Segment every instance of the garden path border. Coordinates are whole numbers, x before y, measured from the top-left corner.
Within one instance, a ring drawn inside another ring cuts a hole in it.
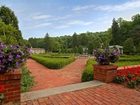
[[[34,91],[30,92],[22,93],[21,96],[21,102],[23,102],[36,99],[43,97],[45,97],[53,95],[62,93],[67,92],[76,91],[74,90],[79,90],[91,87],[95,87],[100,86],[105,84],[105,83],[95,80],[93,81],[88,82],[73,84],[64,86],[58,87],[47,89]]]

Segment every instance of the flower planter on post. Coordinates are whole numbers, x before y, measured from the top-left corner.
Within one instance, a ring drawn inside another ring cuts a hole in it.
[[[93,65],[94,69],[94,79],[97,80],[102,81],[107,83],[112,82],[114,78],[116,75],[118,66],[112,65],[100,65],[96,64],[98,65]]]
[[[6,45],[0,42],[0,105],[3,105],[3,103],[7,103],[10,102],[15,103],[20,102],[20,93],[21,89],[20,91],[21,83],[20,85],[21,81],[20,81],[21,79],[21,75],[19,70],[17,69],[20,68],[25,63],[27,58],[28,58],[29,54],[29,49],[26,47],[15,45]]]
[[[112,63],[116,63],[114,62],[118,61],[119,57],[119,52],[117,48],[116,50],[115,46],[113,49],[105,48],[107,49],[98,49],[94,51],[95,60],[96,60],[98,64],[97,64],[93,66],[94,68],[94,79],[97,80],[102,81],[108,83],[108,82],[112,82],[117,73],[117,68],[119,67],[111,64]]]
[[[3,88],[0,93],[3,94],[4,97],[2,98],[4,99],[0,99],[1,100],[2,100],[3,103],[8,103],[10,102],[15,103],[19,103],[20,101],[20,90],[21,92],[20,87],[21,73],[17,70],[13,72],[3,73],[5,74],[0,74],[0,87],[4,87]]]

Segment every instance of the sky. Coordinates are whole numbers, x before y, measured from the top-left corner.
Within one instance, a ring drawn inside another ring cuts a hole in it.
[[[18,17],[19,23],[19,27],[22,32],[24,38],[27,39],[31,37],[35,37],[39,38],[44,37],[47,32],[51,37],[67,35],[72,35],[74,32],[79,33],[90,31],[91,32],[95,32],[104,31],[111,27],[113,17],[114,18],[118,19],[116,18],[122,17],[123,19],[130,20],[133,15],[140,13],[140,0],[0,0],[0,6],[4,5],[10,8],[14,11],[16,16]]]

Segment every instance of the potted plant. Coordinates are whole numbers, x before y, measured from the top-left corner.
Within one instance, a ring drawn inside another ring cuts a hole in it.
[[[0,99],[0,100],[4,101],[4,103],[11,101],[20,101],[20,86],[21,72],[20,74],[19,68],[24,64],[26,60],[29,55],[29,49],[25,47],[21,46],[23,47],[16,45],[6,45],[0,42],[0,83],[1,91],[0,89],[1,94],[3,97],[3,99]]]
[[[117,67],[116,65],[112,65],[112,63],[116,63],[114,62],[118,61],[119,57],[119,52],[117,48],[113,48],[111,49],[108,48],[104,49],[98,49],[94,50],[94,53],[95,59],[97,62],[98,63],[94,65],[94,79],[99,80],[105,82],[112,82],[114,77],[116,73]]]

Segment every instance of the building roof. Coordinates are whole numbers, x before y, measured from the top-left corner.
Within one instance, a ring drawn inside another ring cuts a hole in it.
[[[117,45],[112,45],[108,47],[111,48],[116,47],[119,48],[123,48],[123,46]]]

